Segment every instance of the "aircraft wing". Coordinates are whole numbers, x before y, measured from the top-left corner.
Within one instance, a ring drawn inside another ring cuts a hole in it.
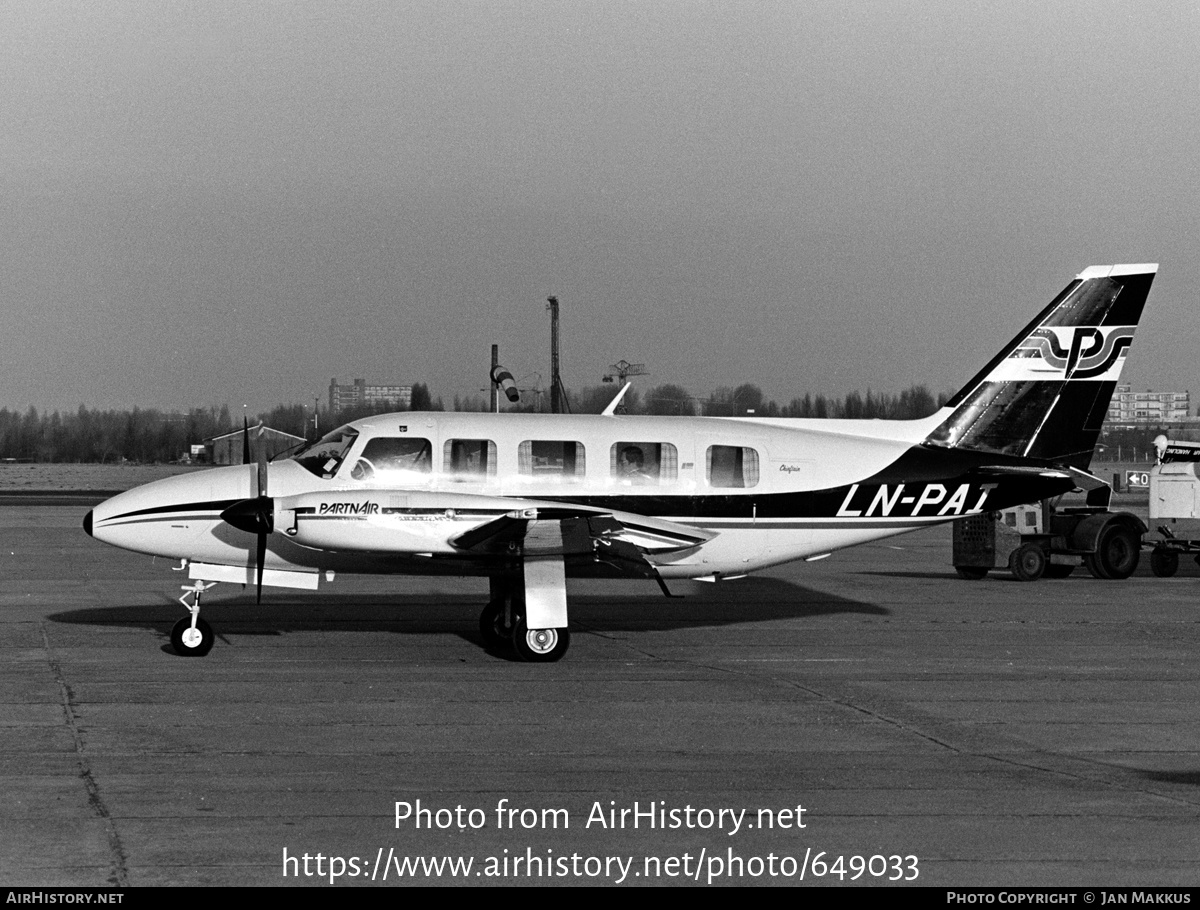
[[[476,526],[451,538],[450,543],[458,549],[482,553],[494,553],[506,549],[511,542],[523,541],[526,553],[541,555],[573,555],[594,550],[592,542],[618,539],[639,549],[651,552],[670,552],[700,545],[714,536],[711,532],[670,522],[622,513],[581,511],[556,507],[544,508],[533,507],[513,511]],[[551,523],[558,523],[562,531],[562,543],[546,538],[538,529]]]
[[[534,558],[560,556],[564,558],[586,556],[611,565],[623,574],[653,577],[656,573],[647,554],[672,552],[697,546],[715,536],[710,532],[660,520],[621,513],[581,511],[556,507],[515,510],[478,525],[451,538],[450,545],[465,553],[485,556],[500,555],[517,545],[524,556]]]

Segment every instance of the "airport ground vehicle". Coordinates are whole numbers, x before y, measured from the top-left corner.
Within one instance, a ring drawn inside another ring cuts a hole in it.
[[[1061,578],[1068,576],[1081,564],[1097,579],[1123,579],[1129,577],[1139,565],[1142,536],[1148,529],[1137,516],[1125,511],[1111,512],[1107,507],[1109,487],[1092,490],[1087,505],[1060,507],[1060,497],[969,517],[955,523],[953,537],[953,563],[960,578],[981,579],[993,568],[1007,568],[1019,579],[1031,582],[1042,577]]]
[[[1200,563],[1200,443],[1168,440],[1164,435],[1155,439],[1158,460],[1150,472],[1150,488],[1149,509],[1150,524],[1158,536],[1152,541],[1151,568],[1156,576],[1169,577],[1177,573],[1180,555],[1193,555]]]

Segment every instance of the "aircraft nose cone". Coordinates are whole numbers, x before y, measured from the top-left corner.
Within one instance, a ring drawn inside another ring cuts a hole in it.
[[[92,532],[93,525],[93,511],[89,509],[83,520],[83,528],[88,535],[92,537],[93,531]]]

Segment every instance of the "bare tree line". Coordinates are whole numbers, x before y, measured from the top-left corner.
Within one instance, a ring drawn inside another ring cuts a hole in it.
[[[179,461],[193,446],[240,428],[243,415],[232,413],[227,405],[178,411],[150,409],[114,410],[89,409],[82,405],[76,411],[64,413],[0,409],[0,458],[40,462],[111,463],[163,463]],[[782,405],[767,399],[753,383],[715,389],[705,398],[695,397],[679,385],[664,384],[641,391],[631,388],[623,400],[626,413],[668,416],[728,416],[838,418],[919,418],[933,413],[946,396],[937,399],[923,386],[914,386],[896,395],[854,391],[841,398],[807,395]],[[299,404],[282,405],[247,418],[252,425],[260,423],[300,437],[314,438],[313,412]],[[601,413],[619,390],[611,385],[587,387],[569,395],[573,413]],[[331,415],[324,409],[315,417],[318,430],[374,413],[398,410],[392,402],[376,407],[355,408]],[[434,398],[425,384],[414,384],[411,410],[446,410],[441,398]],[[455,397],[451,411],[487,411],[488,403],[482,396]],[[511,410],[532,411],[546,407],[546,401],[529,397]]]

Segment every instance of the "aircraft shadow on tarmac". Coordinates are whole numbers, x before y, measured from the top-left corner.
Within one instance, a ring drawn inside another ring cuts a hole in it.
[[[1200,771],[1159,771],[1139,770],[1134,772],[1148,780],[1158,783],[1165,783],[1192,786],[1200,786]]]
[[[877,570],[859,570],[848,574],[879,577],[942,580],[953,580],[968,583],[958,577],[951,566],[947,571]],[[995,569],[990,572],[988,577],[996,579],[1014,578],[1006,569]]]
[[[967,581],[958,577],[952,566],[943,571],[879,570],[861,570],[851,573],[856,575],[919,579],[947,579],[969,585],[976,584],[981,580]],[[1084,582],[1094,582],[1107,583],[1107,581],[1095,579],[1085,567],[1079,566],[1068,577],[1056,579],[1044,576],[1038,580],[1038,584],[1047,583],[1058,584]],[[1022,585],[1028,583],[1015,577],[1008,568],[998,567],[989,571],[986,580],[993,581],[1011,582]],[[1132,577],[1155,577],[1148,557],[1140,562]],[[1190,575],[1194,576],[1200,573],[1181,562],[1177,576],[1182,577]]]
[[[303,631],[374,631],[410,635],[453,633],[482,646],[482,640],[475,626],[485,598],[469,594],[368,595],[300,593],[274,595],[265,591],[262,604],[255,604],[251,590],[225,596],[212,596],[203,603],[202,616],[213,626],[218,638],[248,635],[275,635]],[[576,631],[611,632],[662,631],[825,616],[849,613],[883,617],[891,612],[881,606],[803,587],[781,579],[754,577],[712,585],[693,583],[683,597],[672,598],[631,591],[630,596],[573,594],[570,601],[571,625]],[[49,615],[51,622],[83,626],[122,626],[152,630],[166,637],[172,625],[186,614],[182,606],[168,597],[155,604],[77,609]]]

